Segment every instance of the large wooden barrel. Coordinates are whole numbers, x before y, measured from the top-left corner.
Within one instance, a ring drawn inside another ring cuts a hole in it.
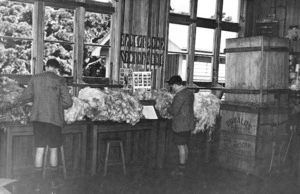
[[[226,101],[245,103],[276,104],[280,101],[280,104],[287,104],[287,94],[282,93],[278,94],[267,92],[265,90],[276,89],[288,89],[289,67],[289,40],[284,38],[272,37],[257,36],[253,37],[226,39],[226,68],[225,83],[226,89],[247,90],[251,90],[255,92],[241,93],[226,93],[225,96]]]
[[[287,148],[287,144],[289,137],[287,133],[288,107],[276,106],[278,107],[243,106],[223,103],[221,106],[221,123],[219,133],[218,160],[221,165],[222,166],[238,170],[252,174],[263,174],[279,166],[283,163],[284,156]]]

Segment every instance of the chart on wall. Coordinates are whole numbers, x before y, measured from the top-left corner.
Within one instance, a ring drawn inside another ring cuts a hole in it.
[[[123,68],[132,68],[136,71],[150,71],[154,67],[163,66],[164,60],[164,56],[165,42],[164,38],[158,37],[152,37],[140,35],[122,33],[121,38],[121,49],[120,53],[122,65]]]
[[[149,71],[147,72],[133,72],[133,89],[151,89],[151,72]]]
[[[127,68],[120,68],[120,73],[119,82],[122,86],[123,84],[123,89],[126,89],[131,90],[133,87],[133,69]]]

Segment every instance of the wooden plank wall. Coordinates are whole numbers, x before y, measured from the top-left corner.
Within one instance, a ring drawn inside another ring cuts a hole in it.
[[[128,35],[141,36],[149,38],[160,38],[164,40],[166,45],[167,42],[166,32],[168,25],[167,17],[169,13],[169,0],[126,0],[124,3],[124,15],[121,28],[121,33],[124,35]],[[160,88],[162,84],[162,73],[164,62],[160,62],[160,64],[153,64],[152,59],[153,61],[152,54],[163,54],[163,57],[159,57],[159,61],[164,61],[166,57],[166,46],[163,48],[157,48],[149,47],[145,48],[135,47],[131,46],[122,48],[121,45],[121,53],[122,49],[129,52],[147,52],[147,58],[151,62],[147,64],[128,63],[127,67],[133,68],[134,71],[144,71],[151,70],[152,74],[152,88]],[[125,63],[121,61],[118,68],[124,67]]]
[[[267,13],[275,10],[270,7],[273,7],[275,1],[277,2],[276,14],[276,18],[280,20],[279,29],[279,35],[280,37],[284,37],[287,35],[287,31],[290,25],[298,25],[300,29],[300,1],[297,0],[253,0],[255,1],[253,9],[254,13],[254,22],[256,19],[260,19],[266,16]],[[299,41],[293,41],[292,43],[294,53],[295,52],[300,52],[300,41],[298,40]],[[284,7],[286,7],[286,22],[285,27],[284,27],[285,9]]]

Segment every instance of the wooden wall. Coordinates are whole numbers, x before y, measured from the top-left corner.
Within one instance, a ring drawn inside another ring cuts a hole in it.
[[[294,25],[298,25],[300,29],[300,1],[296,0],[247,0],[250,2],[254,1],[253,12],[254,12],[253,17],[253,22],[258,19],[262,19],[262,18],[266,17],[267,13],[276,13],[276,18],[279,19],[279,37],[283,37],[287,36],[287,33],[289,26]],[[298,40],[299,41],[294,41],[293,40],[292,45],[294,49],[293,51],[296,52],[300,52],[300,41]],[[276,1],[276,11],[274,7]]]
[[[119,72],[119,68],[124,67],[131,68],[135,71],[146,71],[151,70],[152,74],[152,84],[153,88],[160,88],[163,78],[163,70],[166,59],[167,43],[167,35],[169,7],[169,0],[121,0],[116,3],[116,15],[120,15],[120,19],[119,24],[115,24],[118,29],[116,29],[117,35],[121,37],[119,42],[115,42],[115,46],[120,48],[115,50],[121,52],[134,53],[146,53],[146,65],[145,61],[137,63],[138,62],[124,62],[123,57],[118,61],[114,59],[113,80],[118,81]],[[124,45],[121,41],[127,36],[133,36],[137,38],[143,37],[143,40],[148,40],[158,39],[165,42],[163,47],[153,47],[153,44],[146,46],[148,47],[133,46],[132,44]],[[153,63],[153,54],[161,56],[158,64],[157,62]]]

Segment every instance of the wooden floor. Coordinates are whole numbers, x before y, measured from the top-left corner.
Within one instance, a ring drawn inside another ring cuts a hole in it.
[[[198,155],[191,153],[190,160],[185,176],[172,176],[170,172],[176,167],[176,161],[168,160],[164,168],[158,168],[152,169],[141,164],[127,164],[127,175],[124,176],[121,167],[109,167],[107,177],[103,177],[103,171],[101,171],[95,176],[91,176],[76,178],[70,178],[65,181],[58,194],[96,194],[100,193],[107,194],[192,194],[279,194],[294,194],[299,193],[300,189],[299,182],[294,172],[288,168],[279,169],[275,169],[268,174],[263,176],[255,176],[231,170],[225,169],[212,162],[208,164],[204,161],[203,154]],[[30,177],[21,177],[19,181],[14,184],[14,194],[34,194],[32,188],[33,184]],[[44,193],[49,193],[47,184],[43,186]]]

